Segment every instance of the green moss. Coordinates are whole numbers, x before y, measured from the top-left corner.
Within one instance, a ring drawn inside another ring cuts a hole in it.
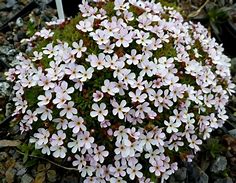
[[[168,58],[171,57],[175,57],[177,56],[176,49],[175,50],[174,45],[172,41],[168,42],[170,43],[164,43],[162,48],[160,48],[156,51],[154,53],[154,57],[158,59],[158,58],[163,57],[164,57],[164,56]]]
[[[110,1],[106,3],[104,7],[103,7],[106,12],[107,12],[109,18],[110,17],[115,16],[114,5],[115,4],[111,1]]]
[[[36,86],[34,87],[33,87],[29,89],[25,89],[24,93],[25,91],[24,96],[25,98],[28,103],[29,106],[33,106],[38,102],[37,97],[38,96],[43,93],[42,87]]]
[[[76,29],[76,25],[74,20],[69,23],[69,24],[62,28],[56,29],[54,32],[55,35],[53,37],[54,42],[56,42],[58,40],[63,40],[63,41],[68,43],[70,44],[75,41],[77,41],[82,38],[82,34],[77,30]]]

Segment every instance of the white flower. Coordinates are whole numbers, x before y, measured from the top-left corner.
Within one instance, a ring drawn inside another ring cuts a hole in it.
[[[65,72],[68,76],[69,74],[69,79],[71,80],[79,78],[80,74],[81,73],[79,73],[82,68],[84,68],[83,66],[79,65],[78,65],[75,63],[69,63],[67,66],[66,70],[65,68]]]
[[[108,151],[105,151],[105,146],[98,146],[98,147],[94,149],[94,152],[95,156],[93,157],[95,161],[100,161],[98,162],[103,163],[104,161],[104,157],[106,157],[110,154],[109,153]]]
[[[63,145],[63,141],[66,137],[66,135],[62,130],[58,130],[60,131],[57,131],[57,134],[53,134],[51,138],[51,141],[50,142],[52,146],[54,146],[59,145],[57,146]]]
[[[129,9],[129,3],[127,2],[124,1],[126,0],[115,0],[114,5],[115,5],[114,9],[117,10],[124,10]]]
[[[45,90],[49,90],[51,87],[51,89],[55,87],[55,85],[52,81],[51,83],[52,79],[51,78],[43,75],[38,82],[39,87],[40,86],[43,86],[44,91]]]
[[[62,106],[63,110],[61,112],[60,110],[60,115],[61,117],[67,115],[65,116],[69,119],[72,119],[74,114],[77,114],[77,109],[72,106],[74,106],[74,102],[70,101],[70,102],[67,103],[69,104],[63,104]]]
[[[97,56],[93,54],[88,56],[88,58],[86,59],[89,63],[90,61],[91,66],[95,68],[97,68],[97,70],[101,70],[105,67],[106,63],[105,58],[105,54],[101,53],[100,52],[97,58]]]
[[[141,147],[143,147],[148,151],[152,150],[152,144],[153,146],[156,145],[156,140],[153,138],[154,134],[153,132],[148,132],[148,133],[144,135],[145,134],[141,134],[140,136],[140,140],[139,145]]]
[[[91,148],[91,144],[94,142],[94,138],[90,136],[90,133],[86,131],[84,132],[83,132],[78,135],[78,137],[77,141],[78,139],[81,147],[85,147],[85,149],[89,149]]]
[[[84,177],[87,175],[89,176],[87,177],[91,177],[94,171],[95,171],[94,167],[90,166],[84,166],[81,171],[81,176]]]
[[[84,67],[81,67],[79,70],[78,76],[82,82],[88,81],[87,80],[92,78],[92,75],[94,71],[95,70],[91,67],[86,70],[85,69]]]
[[[104,45],[102,44],[103,45],[99,45],[99,49],[104,50],[103,52],[105,53],[109,53],[110,54],[114,52],[114,50],[115,44],[110,44],[110,41]]]
[[[119,104],[114,100],[112,100],[111,103],[114,108],[112,111],[114,115],[117,115],[118,113],[118,117],[121,119],[124,119],[124,113],[127,113],[130,109],[130,107],[125,107],[126,103],[127,104],[125,100],[122,100],[120,104]]]
[[[140,163],[136,163],[138,164],[132,166],[128,168],[127,169],[127,173],[132,181],[133,179],[134,181],[135,176],[139,177],[137,178],[142,178],[143,174],[140,170],[142,169],[142,165]]]
[[[85,47],[83,47],[83,40],[81,40],[80,39],[79,44],[77,42],[73,42],[72,45],[75,49],[70,52],[75,55],[75,53],[77,58],[81,58],[82,57],[82,53],[86,51],[88,49]]]
[[[40,106],[40,107],[36,109],[36,112],[39,114],[43,114],[41,116],[41,120],[46,121],[44,120],[49,119],[51,122],[52,118],[52,110],[48,108],[45,106]]]
[[[110,82],[110,81],[106,79],[104,82],[104,86],[101,87],[102,92],[107,93],[113,96],[114,95],[119,92],[119,90],[116,86],[116,83],[114,82]]]
[[[52,29],[46,30],[48,29],[44,28],[39,32],[36,32],[35,35],[39,36],[46,39],[53,36],[54,34],[55,33],[50,30]]]
[[[126,48],[127,48],[132,41],[133,37],[133,33],[132,32],[128,32],[128,30],[126,29],[121,29],[119,32],[115,33],[114,34],[114,38],[116,38],[117,39],[116,44],[117,47],[120,47],[121,45]]]
[[[155,160],[155,161],[151,163],[151,168],[150,166],[149,170],[152,174],[154,172],[156,176],[160,176],[163,171],[164,173],[166,169],[165,168],[163,165],[163,161],[161,160]]]
[[[131,55],[127,54],[125,55],[128,60],[126,61],[129,65],[134,64],[132,65],[137,65],[141,59],[142,57],[142,55],[141,54],[137,54],[137,50],[133,49],[131,51]]]
[[[68,120],[66,119],[61,118],[58,118],[51,120],[56,123],[58,123],[56,127],[57,129],[61,129],[66,130],[68,126]]]
[[[93,32],[89,34],[93,37],[93,41],[94,39],[98,45],[103,45],[108,43],[109,42],[109,38],[110,36],[108,32],[109,31],[103,30],[98,29],[98,30],[95,31],[95,33]]]
[[[152,40],[150,39],[148,39],[150,35],[149,33],[146,33],[142,31],[140,32],[141,31],[138,31],[136,32],[137,36],[136,40],[137,38],[136,43],[139,44],[143,44],[141,45],[146,46],[152,43]]]
[[[38,106],[42,106],[47,105],[50,101],[52,97],[51,91],[50,90],[46,90],[48,91],[45,91],[45,95],[40,95],[38,96],[38,100],[40,100],[40,102],[38,102]]]
[[[98,121],[101,122],[105,120],[104,116],[107,116],[108,112],[108,110],[106,110],[106,105],[105,103],[101,103],[99,107],[98,104],[94,103],[92,106],[93,111],[90,112],[91,117],[98,117]]]
[[[64,146],[60,146],[56,145],[58,146],[52,146],[51,145],[50,150],[55,152],[53,152],[53,156],[56,158],[60,158],[58,157],[63,158],[65,158],[67,150]]]
[[[114,132],[114,136],[117,137],[117,142],[121,142],[122,140],[125,141],[123,140],[128,140],[128,136],[126,132],[125,126],[120,126],[119,129]]]
[[[38,120],[37,113],[36,111],[32,112],[31,110],[27,110],[26,113],[23,118],[26,122],[27,120],[27,124],[32,124],[33,122]]]
[[[86,131],[87,128],[86,127],[83,123],[84,123],[84,119],[82,117],[74,116],[72,117],[72,121],[68,123],[69,128],[73,128],[72,132],[75,134],[77,134],[80,130],[85,131]]]
[[[145,102],[141,104],[136,107],[137,111],[135,112],[135,116],[138,117],[140,116],[143,120],[145,116],[144,112],[148,114],[149,113],[151,112],[151,108],[149,107],[149,103],[147,102]]]
[[[82,31],[83,32],[89,32],[93,30],[93,24],[92,26],[93,22],[92,22],[87,19],[83,21],[78,22],[80,23],[76,25],[76,27],[77,29]]]
[[[165,120],[164,119],[164,123],[167,127],[166,131],[168,132],[166,133],[169,133],[176,132],[174,133],[178,132],[178,127],[180,127],[181,123],[180,121],[176,121],[175,123],[175,118],[171,117],[169,118],[169,122]]]
[[[109,168],[110,172],[112,172],[115,178],[116,177],[124,177],[126,174],[125,170],[127,169],[127,166],[123,165],[121,165],[119,161],[115,161],[115,166],[116,167],[112,166]]]
[[[80,157],[77,153],[75,156],[76,160],[72,162],[73,166],[78,166],[77,169],[80,170],[85,166],[86,166],[86,161],[83,155],[81,156]]]
[[[187,139],[189,143],[189,147],[190,147],[195,150],[198,151],[200,150],[199,146],[197,146],[202,144],[202,140],[196,138],[199,138],[195,135],[192,135],[191,138],[187,138]]]
[[[48,130],[43,128],[39,128],[38,131],[38,133],[35,133],[34,136],[36,139],[37,137],[36,144],[40,146],[41,145],[47,144],[49,140],[48,139],[50,135],[49,131]]]
[[[144,93],[142,94],[141,90],[137,89],[135,93],[131,91],[130,93],[129,91],[129,95],[131,98],[132,102],[138,102],[143,103],[147,97],[147,94]]]
[[[34,51],[33,54],[34,56],[32,60],[33,61],[41,60],[43,57],[42,58],[43,54],[42,52]]]

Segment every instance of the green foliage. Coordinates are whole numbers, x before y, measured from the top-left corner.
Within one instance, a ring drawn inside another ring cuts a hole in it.
[[[56,171],[51,169],[51,164],[49,163],[45,163],[47,164],[39,164],[37,168],[37,173],[35,178],[35,182],[39,183],[48,182],[55,182],[56,180]]]
[[[34,106],[38,100],[37,101],[37,97],[34,96],[39,96],[40,94],[41,92],[42,94],[42,88],[40,87],[33,87],[28,90],[25,90],[25,95],[24,95],[26,100],[27,100],[29,106]]]
[[[224,152],[225,149],[223,145],[221,144],[219,139],[217,138],[211,138],[206,141],[206,144],[203,145],[203,149],[204,147],[203,151],[205,151],[210,157],[215,158],[223,152]]]
[[[221,25],[230,19],[231,19],[232,13],[236,11],[236,3],[232,2],[234,1],[224,0],[210,0],[208,3],[204,4],[205,6],[200,8],[197,12],[196,10],[196,15],[193,11],[193,17],[191,16],[189,16],[193,18],[197,16],[201,11],[199,11],[203,9],[205,15],[200,17],[200,20],[204,20],[209,25],[216,37],[220,40],[220,35],[222,31],[221,29]]]
[[[35,23],[36,22],[28,21],[27,26],[27,30],[26,35],[30,37],[34,35],[35,33],[36,31],[37,33],[37,27]]]

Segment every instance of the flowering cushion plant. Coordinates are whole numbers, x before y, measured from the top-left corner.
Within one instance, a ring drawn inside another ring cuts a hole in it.
[[[143,182],[151,182],[157,176],[162,182],[178,169],[177,159],[180,157],[184,160],[192,161],[193,156],[200,148],[202,141],[210,137],[210,132],[221,126],[227,118],[225,106],[234,87],[230,74],[230,59],[224,55],[222,46],[216,43],[214,38],[209,37],[208,32],[202,25],[184,21],[182,16],[172,8],[163,6],[159,3],[136,0],[121,0],[109,1],[97,0],[89,3],[85,1],[79,6],[80,14],[74,19],[63,21],[49,22],[46,27],[27,40],[32,51],[26,54],[22,53],[18,55],[19,64],[6,73],[8,80],[15,82],[14,89],[16,94],[14,100],[16,108],[14,113],[19,121],[21,132],[30,134],[30,142],[44,154],[51,155],[57,158],[63,158],[70,157],[71,164],[77,168],[85,182],[130,182],[134,181]]]

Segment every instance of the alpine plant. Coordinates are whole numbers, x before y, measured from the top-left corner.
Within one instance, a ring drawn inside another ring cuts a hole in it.
[[[101,183],[132,182],[148,183],[157,179],[163,182],[178,169],[178,160],[191,161],[205,139],[209,138],[212,131],[222,126],[227,117],[225,106],[234,88],[230,74],[230,59],[223,54],[223,49],[202,25],[184,21],[183,17],[174,8],[163,6],[159,3],[137,0],[95,0],[91,2],[83,1],[79,8],[80,12],[77,17],[67,20],[50,22],[40,31],[36,32],[34,36],[24,41],[28,42],[28,52],[20,53],[17,57],[19,64],[9,70],[6,74],[7,79],[14,83],[15,96],[13,100],[16,108],[14,112],[15,120],[19,122],[21,133],[27,133],[30,137],[29,142],[34,144],[36,149],[40,150],[42,154],[68,160],[67,164],[76,167],[85,182]]]

